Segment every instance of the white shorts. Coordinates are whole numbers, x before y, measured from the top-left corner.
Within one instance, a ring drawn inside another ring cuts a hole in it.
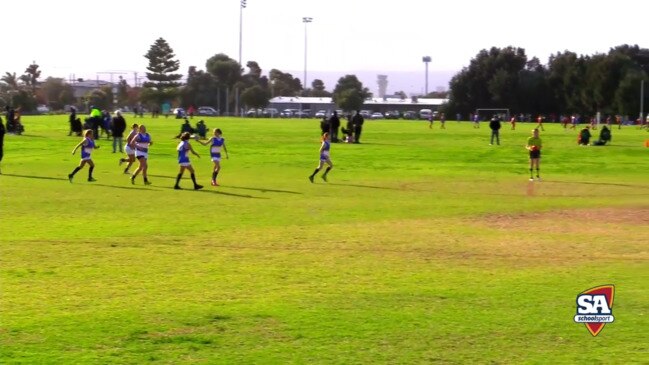
[[[124,150],[127,155],[134,155],[135,153],[135,151],[127,144],[126,146],[125,144]]]
[[[221,161],[221,157],[212,157],[212,161],[215,162],[219,162]]]
[[[184,163],[179,163],[179,166],[184,167],[192,166],[191,165],[191,163],[189,162],[182,162]]]
[[[146,152],[135,151],[135,157],[139,159],[139,158],[143,157],[144,159],[148,159],[148,153]]]
[[[89,157],[81,158],[82,161],[87,161],[92,159],[90,156]]]

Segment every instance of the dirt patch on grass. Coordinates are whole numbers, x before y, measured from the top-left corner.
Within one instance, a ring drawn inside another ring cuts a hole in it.
[[[571,230],[575,232],[586,230],[590,232],[598,226],[604,226],[607,231],[616,226],[643,226],[649,224],[649,207],[622,207],[616,208],[609,207],[605,208],[570,209],[547,211],[549,212],[535,212],[511,214],[495,214],[485,217],[482,221],[484,224],[494,228],[505,229],[526,229],[532,226],[539,230],[544,228],[539,224],[550,223],[550,225],[545,227],[549,232],[554,232],[558,227]]]

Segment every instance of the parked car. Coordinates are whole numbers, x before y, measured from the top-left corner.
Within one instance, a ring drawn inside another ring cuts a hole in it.
[[[385,118],[388,119],[398,119],[400,118],[400,114],[399,111],[393,110],[395,111],[387,111],[385,114]]]
[[[298,110],[294,111],[293,116],[293,117],[300,118],[310,118],[311,116],[310,109],[304,109],[302,110]]]
[[[209,106],[202,106],[197,108],[197,115],[202,116],[217,116],[219,115],[218,111],[214,108]]]
[[[317,118],[321,119],[326,117],[327,115],[327,111],[325,110],[320,110],[315,113],[315,118]]]
[[[36,109],[39,113],[46,113],[50,112],[50,108],[46,105],[38,105]]]
[[[371,119],[372,112],[369,110],[361,110],[360,113],[363,117],[363,118],[367,119]]]
[[[263,108],[262,115],[265,117],[270,118],[274,118],[280,116],[280,115],[279,111],[275,108],[265,108],[264,110]]]
[[[244,114],[248,117],[257,117],[262,115],[262,111],[261,109],[257,109],[251,108],[253,109],[250,109]]]
[[[419,112],[419,119],[428,120],[431,118],[432,118],[433,114],[431,109],[421,109]]]
[[[370,119],[385,119],[384,115],[382,113],[378,112],[375,112],[371,114]]]
[[[418,119],[418,114],[414,111],[407,111],[403,113],[403,119],[409,120]]]
[[[294,114],[295,109],[286,109],[281,112],[280,117],[285,118],[292,118]]]

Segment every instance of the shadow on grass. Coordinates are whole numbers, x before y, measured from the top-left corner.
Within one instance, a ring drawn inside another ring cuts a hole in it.
[[[1,176],[17,177],[22,178],[38,179],[51,180],[58,180],[67,181],[68,179],[63,177],[59,178],[60,177],[37,176],[29,175],[9,174],[4,174],[4,173],[0,175]]]
[[[326,185],[345,186],[363,188],[375,189],[386,190],[405,190],[403,189],[388,187],[377,186],[367,185],[358,184],[340,183],[323,183]]]
[[[270,199],[266,197],[258,197],[250,195],[238,194],[234,193],[230,193],[222,191],[212,190],[207,189],[195,190],[190,188],[186,189],[187,188],[183,188],[177,191],[186,191],[200,193],[215,194],[236,197],[254,199]],[[172,187],[173,186],[166,187],[168,186],[163,186],[162,189],[166,189],[177,190]]]
[[[299,192],[284,190],[274,189],[262,188],[248,187],[232,186],[228,185],[223,187],[228,188],[237,189],[248,190],[259,191],[263,193],[266,192],[273,192],[280,193],[293,194],[300,195],[304,193]]]

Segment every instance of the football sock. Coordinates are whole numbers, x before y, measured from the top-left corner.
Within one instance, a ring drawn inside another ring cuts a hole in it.
[[[70,175],[74,176],[80,169],[81,171],[81,167],[77,166],[74,170]]]
[[[530,173],[530,176],[532,179],[533,175],[533,169],[531,168],[529,169]]]
[[[213,171],[212,178],[213,181],[215,181],[217,177],[218,173],[217,171]]]
[[[537,173],[537,178],[541,177],[540,176],[540,169],[538,168],[536,169]]]
[[[309,176],[313,177],[318,173],[320,169],[318,168],[316,168],[312,174],[312,175]]]
[[[326,168],[324,175],[327,175],[328,173],[331,169],[330,165],[329,167]]]
[[[180,181],[182,177],[182,174],[179,173],[176,178],[176,186],[178,186]]]
[[[92,167],[89,167],[89,171],[88,176],[89,179],[92,179],[92,173],[94,169],[94,166],[90,166]]]
[[[195,175],[193,172],[190,176],[191,176],[191,180],[193,181],[194,185],[197,185]]]

